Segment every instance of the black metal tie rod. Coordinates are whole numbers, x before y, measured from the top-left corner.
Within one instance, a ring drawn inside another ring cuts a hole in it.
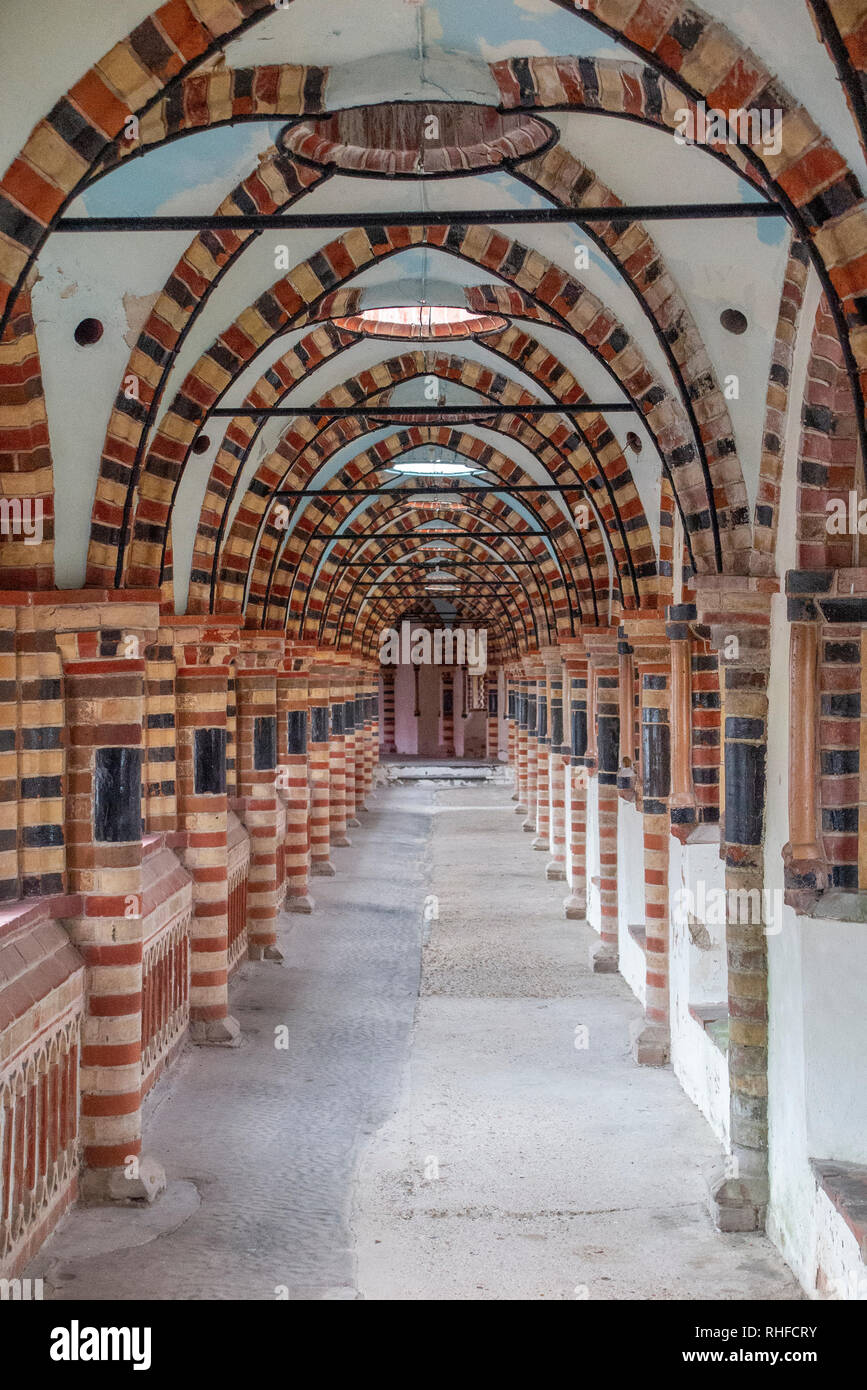
[[[300,489],[294,492],[276,491],[272,500],[289,503],[303,497],[340,498],[386,496],[399,500],[430,495],[451,498],[453,504],[459,503],[462,496],[472,496],[494,493],[541,493],[584,492],[584,484],[512,485],[504,484],[479,486],[391,488]]]
[[[175,231],[196,232],[206,230],[252,231],[368,228],[380,232],[389,227],[430,227],[445,226],[622,223],[655,220],[785,218],[785,211],[775,203],[765,201],[595,206],[591,207],[503,208],[486,210],[398,211],[343,213],[313,213],[284,216],[280,214],[242,214],[75,217],[61,218],[52,230],[60,233],[151,231]]]
[[[393,407],[387,405],[342,407],[322,406],[261,408],[243,405],[236,407],[216,407],[207,412],[209,418],[233,418],[239,416],[258,418],[312,418],[324,415],[336,419],[386,417],[390,420],[414,420],[419,417],[443,416],[474,420],[512,414],[526,415],[534,418],[552,414],[579,414],[601,412],[629,413],[639,411],[639,404],[629,401],[611,402],[583,402],[575,404],[526,405],[508,404],[470,406],[451,406],[445,405]]]
[[[515,530],[505,529],[501,531],[492,530],[466,531],[459,529],[442,529],[437,530],[403,531],[376,531],[368,533],[346,532],[329,532],[316,530],[305,535],[305,540],[327,540],[335,542],[355,541],[360,545],[364,545],[373,540],[383,540],[389,542],[407,539],[423,539],[437,541],[460,538],[468,540],[526,538],[547,538],[548,532],[543,531]]]

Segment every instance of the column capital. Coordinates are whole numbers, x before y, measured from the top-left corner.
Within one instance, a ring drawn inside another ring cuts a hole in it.
[[[714,650],[722,651],[728,665],[747,667],[768,667],[770,660],[770,616],[773,596],[779,592],[779,582],[775,577],[715,575],[711,576],[697,576],[694,582],[698,621],[710,630],[710,642]],[[727,651],[732,638],[737,638],[737,644]]]

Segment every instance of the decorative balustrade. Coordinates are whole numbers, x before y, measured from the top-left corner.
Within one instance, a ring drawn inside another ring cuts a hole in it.
[[[190,930],[192,915],[192,884],[189,876],[169,849],[146,842],[143,869],[144,892],[143,915],[142,1018],[142,1091],[147,1092],[176,1054],[188,1029],[190,1008]]]
[[[229,811],[228,840],[228,969],[231,976],[247,955],[248,936],[247,931],[247,883],[250,860],[250,842],[248,834],[235,814]]]
[[[0,914],[0,1275],[13,1277],[39,1247],[76,1194],[78,1174],[79,1052],[84,996],[84,964],[64,930],[43,906]]]

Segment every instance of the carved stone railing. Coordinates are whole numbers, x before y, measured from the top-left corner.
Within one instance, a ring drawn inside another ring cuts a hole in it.
[[[247,882],[250,860],[250,840],[247,832],[236,815],[229,811],[228,818],[228,970],[231,975],[246,957],[248,944],[247,923]]]
[[[48,901],[12,909],[0,913],[0,1275],[13,1278],[37,1250],[76,1195],[78,1178],[79,1052],[84,998],[84,964],[63,927],[51,918]]]
[[[143,865],[142,1091],[147,1092],[175,1056],[187,1032],[190,1009],[190,930],[192,915],[192,884],[189,876],[171,851],[159,844],[145,842]]]

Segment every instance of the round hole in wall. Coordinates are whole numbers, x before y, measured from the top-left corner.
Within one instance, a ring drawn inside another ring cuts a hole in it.
[[[724,329],[736,335],[740,335],[746,332],[748,325],[747,317],[741,311],[727,307],[720,315],[720,322]]]
[[[209,448],[211,443],[210,438],[206,435],[200,433],[195,439],[192,445],[192,452],[197,455],[204,454]]]
[[[643,443],[640,437],[634,431],[629,431],[626,437],[626,441],[628,446],[634,453],[638,454],[642,452],[643,447]]]
[[[77,344],[83,346],[92,345],[98,342],[103,335],[104,327],[101,321],[91,316],[82,320],[77,326],[74,332],[74,337]]]

